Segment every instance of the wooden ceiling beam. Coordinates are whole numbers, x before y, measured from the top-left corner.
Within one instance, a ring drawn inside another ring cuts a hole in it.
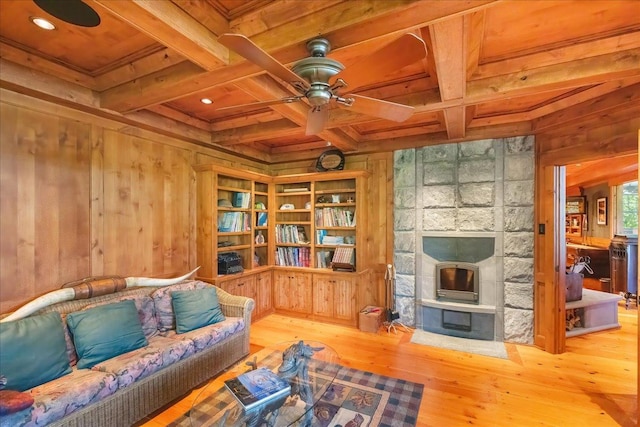
[[[570,45],[538,52],[517,55],[509,58],[489,61],[479,65],[469,77],[470,80],[482,79],[498,75],[524,72],[534,67],[550,66],[608,54],[610,52],[627,50],[640,48],[640,32],[636,32],[580,43],[574,43]]]
[[[635,84],[597,97],[593,97],[583,102],[578,103],[572,106],[533,120],[533,129],[538,132],[552,128],[562,126],[568,123],[575,122],[583,120],[587,117],[599,116],[609,110],[621,108],[624,104],[633,104],[640,105],[640,83]]]
[[[465,109],[463,105],[465,95],[466,73],[466,44],[465,39],[468,32],[464,17],[460,16],[450,19],[437,22],[429,27],[434,53],[435,65],[438,77],[440,93],[442,101],[460,100],[461,105],[444,109],[444,115],[447,132],[450,139],[465,138]]]
[[[186,61],[184,57],[170,48],[163,48],[163,49],[139,59],[118,67],[95,76],[95,86],[93,89],[101,92],[128,82],[133,81]],[[199,74],[202,69],[198,68],[194,68]]]
[[[469,104],[478,103],[499,98],[501,96],[511,97],[582,86],[591,84],[595,84],[627,77],[640,75],[640,48],[593,57],[581,59],[568,63],[559,64],[537,68],[515,73],[505,74],[478,80],[474,80],[467,83],[467,100]]]
[[[90,89],[96,89],[97,85],[95,78],[88,74],[77,71],[55,62],[51,61],[40,56],[34,55],[23,50],[0,41],[0,58],[30,68],[34,68],[52,75],[56,76],[61,79],[72,83],[81,85]]]
[[[243,144],[258,140],[275,138],[299,134],[302,132],[299,126],[287,119],[280,120],[221,131],[212,132],[211,138],[211,142],[225,146],[231,146],[239,144]]]
[[[91,2],[97,4],[115,16],[141,31],[162,44],[178,52],[186,58],[206,70],[211,70],[229,63],[229,50],[217,41],[218,36],[188,14],[177,5],[169,1],[143,0],[122,1],[102,0],[91,0]],[[210,13],[217,13],[212,7]]]

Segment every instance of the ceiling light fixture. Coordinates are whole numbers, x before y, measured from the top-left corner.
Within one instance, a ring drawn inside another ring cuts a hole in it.
[[[42,29],[47,30],[53,30],[56,28],[54,24],[47,20],[43,18],[39,17],[29,17],[30,21],[34,24]]]
[[[211,99],[207,98],[202,98],[200,101],[204,104],[205,104],[209,105],[213,103],[213,101]]]
[[[100,17],[94,9],[80,0],[33,0],[38,7],[55,17],[65,22],[76,25],[86,27],[95,27],[99,25],[101,21]]]

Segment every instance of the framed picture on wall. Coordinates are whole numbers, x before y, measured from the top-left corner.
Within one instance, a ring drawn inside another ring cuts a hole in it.
[[[604,197],[602,198],[598,198],[597,201],[597,224],[600,225],[606,225],[607,223],[607,218],[608,214],[607,209],[607,199],[608,198]]]

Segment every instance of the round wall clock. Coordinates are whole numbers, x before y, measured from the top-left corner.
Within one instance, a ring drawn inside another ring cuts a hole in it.
[[[316,170],[322,172],[326,171],[339,170],[343,170],[344,168],[345,158],[343,154],[340,150],[336,149],[332,149],[326,151],[321,154],[317,160],[316,165]]]

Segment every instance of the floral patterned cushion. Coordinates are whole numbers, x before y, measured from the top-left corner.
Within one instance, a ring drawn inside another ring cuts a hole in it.
[[[181,341],[173,340],[159,336],[149,338],[149,344],[142,348],[125,353],[99,363],[92,367],[92,370],[103,372],[107,372],[115,374],[118,380],[118,387],[123,388],[151,374],[180,360],[189,356],[195,352],[193,342],[189,341]]]
[[[71,373],[28,390],[35,402],[32,407],[17,413],[2,417],[0,425],[5,426],[45,426],[86,406],[105,398],[118,390],[118,383],[115,375],[83,369],[78,370],[74,368]]]
[[[245,326],[243,318],[237,317],[228,317],[223,321],[215,324],[202,327],[182,334],[178,334],[174,331],[168,331],[160,334],[174,340],[179,340],[192,341],[195,345],[195,352],[199,352],[221,341],[238,331],[243,330]]]
[[[151,295],[154,301],[158,326],[158,330],[162,331],[175,330],[175,317],[173,309],[171,293],[174,291],[201,289],[211,285],[201,281],[189,280],[173,285],[160,288]]]
[[[121,297],[115,298],[99,303],[88,305],[82,309],[85,310],[103,305],[116,303],[122,301],[129,300],[133,300],[136,307],[144,335],[147,339],[158,334],[158,326],[156,318],[155,305],[153,300],[150,296],[144,295],[127,295]]]

